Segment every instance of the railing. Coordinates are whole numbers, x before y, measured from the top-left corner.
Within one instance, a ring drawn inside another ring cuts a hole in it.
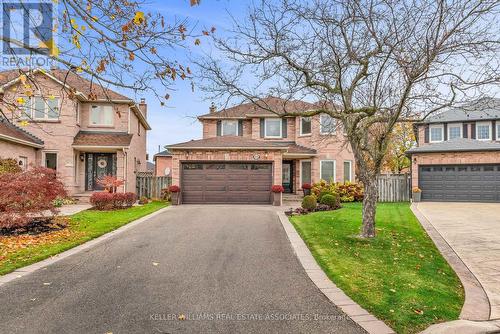
[[[167,176],[159,176],[145,175],[145,173],[141,173],[136,176],[136,193],[139,198],[143,196],[150,198],[161,198],[161,190],[170,186],[171,184],[171,177]]]
[[[383,174],[378,176],[377,180],[378,184],[378,200],[381,202],[395,202],[410,201],[411,179],[409,174]]]

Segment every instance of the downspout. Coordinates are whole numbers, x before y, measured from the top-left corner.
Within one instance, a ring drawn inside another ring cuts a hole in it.
[[[128,161],[128,155],[125,148],[122,148],[122,149],[124,156],[124,163],[123,167],[124,177],[124,192],[127,192],[128,178],[127,179]]]

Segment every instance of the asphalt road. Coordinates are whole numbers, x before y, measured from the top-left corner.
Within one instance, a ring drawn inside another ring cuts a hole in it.
[[[362,329],[348,318],[321,293],[309,279],[294,254],[275,212],[269,207],[247,206],[186,206],[173,208],[88,250],[74,255],[0,287],[0,333],[262,333],[365,333]]]

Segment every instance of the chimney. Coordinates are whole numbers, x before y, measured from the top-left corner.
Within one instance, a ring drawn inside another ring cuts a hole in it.
[[[147,106],[145,98],[141,98],[139,103],[138,106],[140,110],[143,114],[146,119],[147,117]]]
[[[209,111],[212,115],[212,113],[216,113],[217,111],[217,109],[214,103],[215,102],[212,102],[209,108]]]

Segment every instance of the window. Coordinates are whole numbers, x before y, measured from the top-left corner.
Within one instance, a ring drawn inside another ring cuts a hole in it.
[[[328,182],[335,181],[335,161],[333,160],[323,160],[321,161],[320,162],[320,175],[321,179],[326,181]]]
[[[282,136],[282,120],[279,118],[266,118],[265,121],[265,137],[272,138],[281,138]]]
[[[28,164],[28,158],[24,156],[20,156],[19,159],[18,164],[20,168],[24,171],[27,170]]]
[[[223,120],[222,123],[222,127],[221,134],[222,136],[226,136],[230,135],[233,136],[237,136],[238,134],[238,121],[236,120]]]
[[[479,140],[491,140],[491,123],[489,122],[479,122],[477,123],[476,124],[476,138]]]
[[[500,140],[500,121],[497,121],[496,128],[496,138],[497,136],[496,140]]]
[[[311,184],[312,180],[311,175],[311,170],[312,168],[311,161],[301,161],[301,183],[302,185],[306,183]]]
[[[433,125],[435,126],[430,126],[430,142],[438,142],[443,141],[443,126],[441,125]]]
[[[300,124],[300,135],[307,135],[311,134],[311,117],[301,117]]]
[[[183,170],[201,170],[203,169],[203,165],[201,164],[189,163],[185,163],[187,164],[183,164]]]
[[[59,110],[59,98],[55,97],[48,97],[36,96],[31,98],[25,98],[25,102],[23,108],[23,112],[24,116],[36,120],[58,120],[60,115]]]
[[[112,126],[113,124],[113,120],[114,116],[112,106],[94,105],[91,106],[90,125],[103,126]]]
[[[57,170],[57,153],[53,153],[45,152],[44,157],[45,155],[44,163],[45,161],[45,167],[48,168],[52,169]]]
[[[320,134],[328,135],[329,134],[335,134],[336,130],[336,120],[329,115],[325,114],[321,114],[320,117]]]
[[[458,138],[462,138],[462,124],[449,124],[448,127],[448,138],[449,140]]]
[[[352,180],[352,161],[344,161],[344,182],[351,182]]]

